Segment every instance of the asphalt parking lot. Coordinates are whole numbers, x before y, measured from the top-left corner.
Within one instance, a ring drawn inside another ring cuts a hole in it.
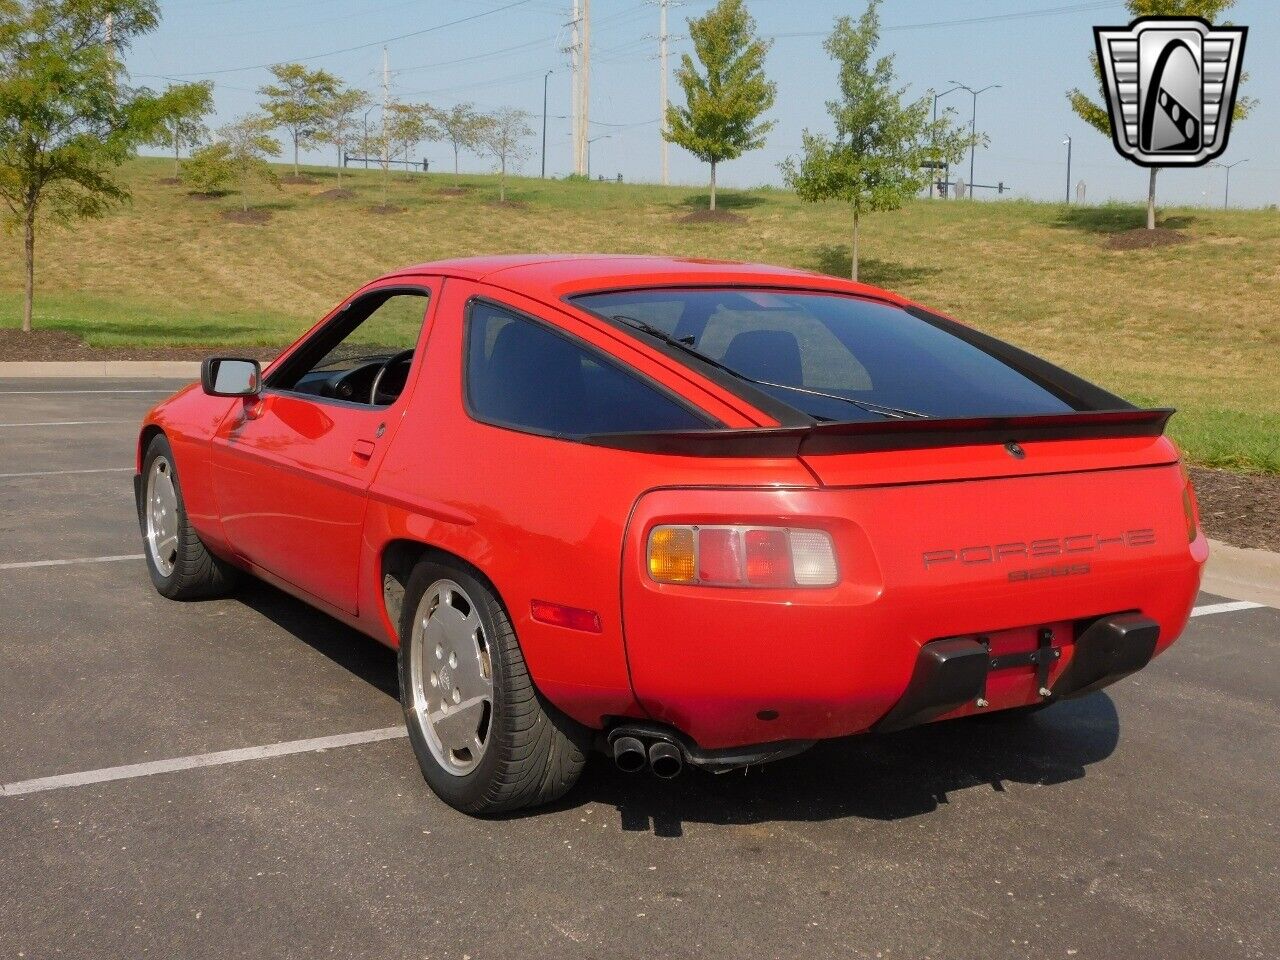
[[[138,418],[172,386],[119,380],[0,380],[0,921],[0,957],[299,957],[460,958],[779,957],[1274,957],[1280,954],[1280,609],[1202,610],[1180,643],[1142,674],[1081,700],[1059,705],[1024,724],[958,723],[833,744],[744,775],[688,774],[673,783],[619,773],[601,759],[558,806],[498,821],[472,821],[438,802],[423,783],[400,726],[392,653],[265,585],[249,584],[234,599],[182,605],[161,600],[146,577],[131,496],[133,444]],[[303,741],[354,735],[324,750]]]

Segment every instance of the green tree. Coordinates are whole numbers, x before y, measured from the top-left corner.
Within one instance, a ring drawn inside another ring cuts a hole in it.
[[[174,177],[180,177],[179,164],[182,146],[192,149],[207,140],[209,133],[204,120],[214,109],[212,80],[169,88],[171,112],[164,120],[162,127],[147,145],[158,147],[172,147],[174,159]]]
[[[675,75],[684,92],[686,106],[668,105],[664,137],[710,165],[710,210],[716,209],[716,176],[718,164],[763,146],[773,121],[759,121],[759,117],[774,105],[777,85],[767,79],[762,66],[771,43],[756,36],[756,26],[741,0],[720,0],[715,7],[702,17],[688,20],[689,32],[702,74],[686,52]]]
[[[483,117],[479,130],[479,141],[482,149],[491,155],[499,166],[500,176],[500,202],[505,202],[505,185],[508,166],[513,165],[517,166],[529,156],[529,149],[523,141],[534,133],[528,122],[529,114],[525,111],[508,107],[503,107]]]
[[[183,183],[197,193],[216,194],[223,192],[236,178],[236,170],[231,161],[229,146],[224,142],[217,142],[198,149],[192,152],[191,156],[180,164],[180,178]]]
[[[269,133],[277,125],[273,118],[261,115],[248,115],[218,129],[215,147],[221,148],[223,156],[240,191],[243,211],[248,211],[248,187],[255,181],[265,182],[279,187],[279,179],[268,161],[268,157],[278,157],[282,152],[280,143]]]
[[[277,82],[260,87],[258,93],[266,99],[262,107],[277,126],[288,131],[293,147],[293,176],[299,175],[299,150],[314,145],[323,124],[325,113],[333,97],[337,96],[341,85],[337,77],[324,70],[309,70],[301,64],[276,64],[270,68]]]
[[[338,92],[327,101],[321,114],[315,139],[336,147],[338,155],[338,180],[341,184],[345,152],[349,146],[356,142],[356,116],[369,108],[371,99],[365,91],[357,89],[349,89]]]
[[[433,119],[440,129],[440,139],[447,140],[452,146],[455,162],[455,172],[454,185],[458,187],[459,155],[461,150],[478,151],[482,147],[480,135],[484,125],[482,116],[478,114],[471,103],[459,103],[446,110],[435,110]]]
[[[433,122],[435,111],[425,105],[396,103],[390,105],[387,126],[388,151],[391,159],[402,157],[406,162],[406,173],[412,152],[421,142],[439,139],[440,131]]]
[[[0,0],[0,198],[6,207],[5,222],[23,233],[25,272],[22,330],[30,331],[33,312],[37,226],[40,217],[63,223],[99,215],[131,195],[116,177],[117,168],[137,146],[151,139],[187,89],[178,86],[161,95],[128,86],[118,53],[135,37],[154,30],[159,20],[157,0]],[[112,21],[111,43],[106,42],[105,22]]]
[[[931,122],[931,96],[905,103],[906,89],[897,85],[892,55],[874,58],[879,39],[878,0],[871,0],[856,26],[849,17],[839,17],[824,46],[839,66],[839,98],[826,104],[835,127],[834,140],[806,130],[802,133],[803,157],[787,159],[781,166],[784,179],[805,202],[836,200],[850,204],[853,213],[851,277],[858,279],[860,218],[868,212],[896,210],[930,183],[932,171],[925,163],[956,163],[973,138],[952,128],[946,115]]]
[[[1236,0],[1127,0],[1126,5],[1131,19],[1147,16],[1199,17],[1211,23],[1219,24],[1218,16],[1234,6]],[[1066,96],[1074,112],[1088,124],[1109,138],[1111,134],[1109,113],[1105,105],[1106,97],[1096,51],[1089,56],[1101,103],[1093,100],[1077,87],[1068,91]],[[1146,229],[1154,229],[1156,225],[1156,209],[1155,202],[1158,167],[1150,167],[1149,172]],[[1257,101],[1247,97],[1237,97],[1232,116],[1233,121],[1245,118]],[[1241,83],[1247,77],[1242,74]]]

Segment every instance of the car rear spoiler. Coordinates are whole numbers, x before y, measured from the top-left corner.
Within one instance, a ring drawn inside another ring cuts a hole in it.
[[[896,419],[866,422],[827,422],[798,427],[604,433],[584,436],[582,442],[599,446],[666,455],[712,457],[790,457],[842,453],[916,449],[1053,440],[1155,437],[1162,435],[1174,409],[1129,409],[1012,416],[944,419]]]

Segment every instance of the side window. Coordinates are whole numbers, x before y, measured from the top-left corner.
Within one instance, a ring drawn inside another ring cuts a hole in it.
[[[474,302],[469,310],[465,388],[469,411],[479,420],[523,430],[572,437],[601,433],[708,428],[713,423],[596,352],[547,327],[484,302]]]
[[[373,293],[356,301],[296,352],[287,364],[274,374],[267,384],[270,388],[374,405],[385,405],[394,402],[404,387],[423,324],[428,303],[428,292],[424,289],[398,289],[384,293]]]

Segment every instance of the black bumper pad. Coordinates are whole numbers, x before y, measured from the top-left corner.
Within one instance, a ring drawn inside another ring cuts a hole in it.
[[[1032,652],[1047,654],[1043,663],[1030,653],[992,659],[987,644],[975,638],[945,638],[922,645],[910,682],[902,697],[887,714],[873,726],[873,732],[888,732],[926,723],[967,703],[979,701],[984,695],[989,670],[1028,665],[1047,671],[1061,649],[1051,646]],[[1107,616],[1078,624],[1072,658],[1052,686],[1048,700],[1066,699],[1090,693],[1143,668],[1152,659],[1159,636],[1159,624],[1137,612]]]

